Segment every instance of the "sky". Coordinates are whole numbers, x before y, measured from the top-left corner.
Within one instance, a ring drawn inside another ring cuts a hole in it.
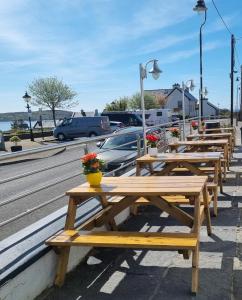
[[[151,59],[158,59],[159,66],[163,72],[158,80],[154,80],[151,76],[144,80],[144,89],[151,89],[170,88],[175,83],[194,79],[196,88],[193,94],[198,97],[199,83],[199,30],[203,17],[197,14],[192,10],[196,3],[195,0],[77,0],[0,0],[0,112],[25,111],[25,104],[22,98],[30,83],[35,79],[49,77],[56,77],[72,87],[77,93],[78,106],[74,107],[73,111],[103,109],[107,103],[124,96],[130,96],[139,91],[139,63],[145,63]],[[206,0],[208,18],[203,34],[204,85],[209,89],[208,97],[210,101],[221,108],[230,106],[230,35],[223,25],[214,8],[211,1]],[[214,0],[230,29],[238,38],[242,36],[242,0]],[[239,66],[242,61],[242,39],[237,41],[236,69],[240,70]],[[31,109],[37,110],[38,106]]]

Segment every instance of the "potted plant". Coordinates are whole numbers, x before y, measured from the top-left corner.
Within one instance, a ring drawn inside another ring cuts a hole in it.
[[[22,141],[21,140],[18,136],[13,136],[10,138],[10,142],[14,143],[14,146],[11,146],[11,151],[14,152],[20,151],[22,150],[22,146],[17,144]]]
[[[148,154],[151,156],[156,156],[158,154],[157,143],[159,139],[157,136],[153,134],[150,134],[146,136],[147,143],[148,149]]]
[[[89,182],[90,186],[100,186],[100,185],[102,178],[102,173],[101,171],[104,165],[104,162],[101,160],[97,158],[97,154],[95,153],[91,153],[84,155],[81,159],[81,161],[84,169],[84,173],[86,176],[87,181]]]
[[[170,131],[172,139],[173,144],[174,143],[177,143],[178,141],[179,136],[180,138],[180,132],[178,128],[171,128]]]
[[[193,132],[197,130],[198,128],[198,122],[194,120],[191,122],[191,127],[193,131]]]

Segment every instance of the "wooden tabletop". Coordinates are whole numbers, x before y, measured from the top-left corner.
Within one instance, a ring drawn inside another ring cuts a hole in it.
[[[235,128],[233,127],[218,127],[220,128],[215,128],[205,129],[205,131],[212,131],[227,130],[235,130]]]
[[[156,176],[150,176],[146,177],[142,176],[136,176],[132,177],[103,177],[100,187],[90,187],[89,183],[85,183],[79,186],[68,191],[66,194],[73,197],[90,196],[113,195],[132,196],[143,196],[160,195],[158,196],[167,195],[189,195],[198,196],[202,191],[207,180],[207,176],[164,176],[160,177]]]
[[[140,162],[144,163],[164,161],[168,162],[179,161],[199,162],[218,161],[221,157],[222,152],[191,152],[187,153],[160,153],[156,156],[155,157],[151,156],[148,154],[141,157],[135,161]]]
[[[179,141],[176,143],[169,143],[169,146],[183,146],[181,145],[188,146],[194,146],[198,145],[198,146],[202,145],[206,146],[213,145],[225,145],[229,142],[228,141],[227,139],[217,139],[213,140],[204,140],[186,141]]]
[[[187,136],[187,138],[202,137],[230,137],[233,135],[230,133],[208,133],[204,134],[192,134]]]

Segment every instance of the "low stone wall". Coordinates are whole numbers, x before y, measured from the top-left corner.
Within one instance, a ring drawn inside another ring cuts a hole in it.
[[[15,134],[11,134],[5,135],[7,134],[2,135],[4,136],[4,141],[9,141],[12,136],[16,135],[22,140],[26,139],[30,139],[30,133],[26,132],[27,133]],[[53,136],[53,131],[46,131],[43,133],[43,137],[46,137]],[[41,130],[40,132],[34,132],[34,138],[41,138],[42,136]]]

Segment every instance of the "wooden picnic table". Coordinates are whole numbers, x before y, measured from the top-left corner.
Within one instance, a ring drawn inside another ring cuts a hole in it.
[[[213,194],[214,215],[217,215],[218,184],[220,187],[220,191],[223,192],[222,181],[221,158],[221,152],[190,152],[188,153],[160,153],[154,157],[148,154],[138,158],[136,161],[136,175],[140,177],[142,168],[147,167],[151,174],[151,175],[166,176],[172,173],[183,172],[190,172],[191,174],[200,176],[203,175],[207,175],[212,181],[207,183],[208,190],[211,190]],[[153,164],[155,163],[165,163],[164,167],[158,171],[154,171]]]
[[[213,132],[214,133],[218,132],[219,133],[227,132],[232,133],[234,145],[236,145],[236,128],[234,127],[221,127],[217,128],[205,129],[205,133],[209,133]],[[204,131],[204,130],[200,128],[199,131],[199,133],[203,133]]]
[[[211,139],[228,139],[229,147],[230,157],[232,157],[232,153],[234,150],[234,146],[235,146],[233,141],[233,137],[232,133],[228,133],[229,132],[225,133],[212,133],[192,134],[187,136],[187,140],[190,141],[196,139],[202,139],[206,140]]]
[[[205,215],[208,233],[211,234],[211,224],[209,210],[209,198],[207,190],[207,176],[176,176],[172,177],[168,176],[158,177],[149,176],[147,177],[104,177],[100,187],[91,187],[86,183],[72,189],[66,193],[69,197],[68,209],[64,231],[58,233],[45,242],[48,244],[58,248],[59,254],[57,272],[55,283],[59,286],[63,284],[67,268],[70,249],[71,246],[123,247],[124,248],[135,248],[137,249],[148,248],[176,250],[188,254],[192,253],[192,292],[196,293],[198,288],[198,275],[199,245],[200,227]],[[190,232],[183,233],[171,232],[167,233],[157,232],[132,232],[106,231],[85,231],[84,229],[103,226],[105,224],[115,226],[114,217],[127,208],[133,205],[140,197],[144,198],[182,223],[190,228]],[[98,215],[87,220],[80,228],[82,231],[75,229],[75,222],[77,205],[92,197],[97,197],[100,201],[103,207],[102,211]],[[166,198],[174,195],[189,196],[194,197],[194,213],[191,215],[175,205],[167,201]],[[110,204],[110,198],[123,196],[113,205]]]
[[[225,161],[224,172],[224,180],[226,176],[226,167],[228,171],[229,169],[229,155],[228,144],[228,140],[224,139],[217,139],[213,140],[205,140],[185,141],[179,141],[176,143],[169,143],[169,146],[172,151],[176,151],[177,152],[179,147],[184,146],[186,149],[186,151],[193,152],[209,152],[209,148],[214,147],[216,151],[216,147],[217,149],[217,153],[221,148],[223,153]]]

